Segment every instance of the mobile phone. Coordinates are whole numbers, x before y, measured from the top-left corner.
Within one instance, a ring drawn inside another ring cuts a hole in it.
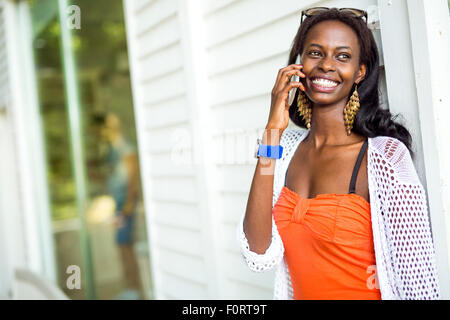
[[[297,88],[292,88],[289,93],[288,102],[289,107],[292,103],[295,97],[295,92]],[[290,81],[300,81],[300,77],[297,75],[292,75]],[[300,55],[297,55],[296,61],[295,64],[300,64]]]

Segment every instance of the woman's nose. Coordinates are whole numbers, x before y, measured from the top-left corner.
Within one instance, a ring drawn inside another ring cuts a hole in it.
[[[323,72],[333,71],[335,70],[334,61],[333,57],[329,57],[327,56],[320,60],[319,68],[323,70]]]

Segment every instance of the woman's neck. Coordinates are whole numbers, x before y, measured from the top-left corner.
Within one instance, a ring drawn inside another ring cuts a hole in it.
[[[332,146],[349,145],[360,142],[364,137],[353,132],[349,135],[347,135],[344,122],[344,117],[343,112],[345,104],[339,104],[324,106],[326,105],[314,105],[312,109],[312,115],[310,132],[305,140],[315,149],[320,149],[325,146]]]

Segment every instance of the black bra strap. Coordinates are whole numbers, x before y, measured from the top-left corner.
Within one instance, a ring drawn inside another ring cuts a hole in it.
[[[285,181],[284,185],[286,188],[286,182],[288,169],[287,167],[285,177]],[[289,167],[289,164],[288,165]]]
[[[360,165],[364,156],[365,152],[367,148],[368,143],[368,139],[366,139],[362,146],[355,165],[352,175],[350,184],[349,193],[355,193],[355,190],[356,180]]]

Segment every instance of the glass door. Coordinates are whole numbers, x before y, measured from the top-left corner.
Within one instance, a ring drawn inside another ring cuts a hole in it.
[[[26,0],[30,20],[33,57],[38,96],[38,102],[44,138],[51,217],[59,286],[71,299],[152,299],[151,275],[145,216],[140,178],[136,132],[132,98],[122,0],[81,0],[77,1],[59,0]]]

